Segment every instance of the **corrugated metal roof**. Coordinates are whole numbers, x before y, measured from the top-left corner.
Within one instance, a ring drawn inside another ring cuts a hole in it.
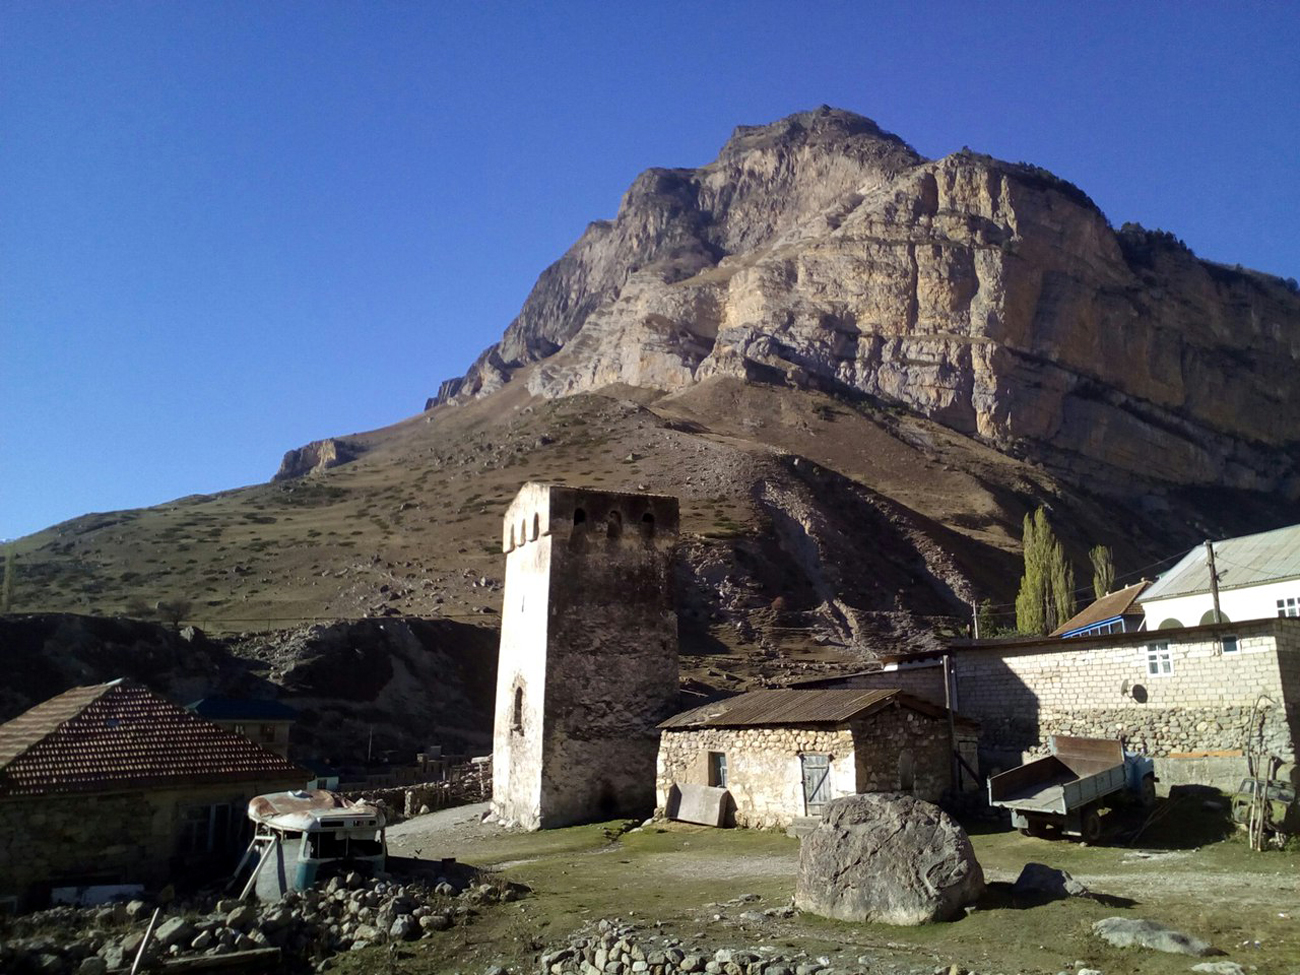
[[[894,702],[931,717],[939,717],[946,713],[944,708],[894,689],[804,689],[782,688],[753,691],[691,709],[666,720],[657,727],[664,729],[755,726],[799,724],[838,724],[873,713]],[[970,724],[969,719],[957,718],[963,724]]]
[[[1300,525],[1294,525],[1267,532],[1214,542],[1213,546],[1220,591],[1224,590],[1300,577]],[[1160,577],[1138,600],[1142,603],[1169,597],[1209,592],[1210,585],[1204,545],[1191,550],[1174,566]]]
[[[1133,605],[1144,590],[1150,583],[1145,580],[1118,591],[1110,593],[1097,600],[1052,632],[1050,636],[1059,636],[1071,631],[1082,628],[1134,612]]]
[[[36,795],[96,792],[203,781],[264,780],[289,783],[307,778],[307,773],[280,756],[157,695],[142,686],[124,680],[69,690],[0,726],[0,796]]]

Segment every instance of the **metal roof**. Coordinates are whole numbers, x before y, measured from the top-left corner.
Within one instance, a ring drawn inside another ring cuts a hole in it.
[[[946,709],[894,689],[857,690],[853,689],[804,689],[783,688],[752,691],[691,709],[664,721],[657,727],[668,730],[703,727],[732,727],[801,724],[838,724],[876,712],[893,703],[932,717],[942,716]],[[968,724],[968,719],[958,719]]]
[[[1300,525],[1293,525],[1271,531],[1214,542],[1213,546],[1220,591],[1300,577]],[[1204,546],[1197,546],[1165,573],[1139,598],[1139,602],[1145,603],[1164,598],[1209,592],[1210,586]]]

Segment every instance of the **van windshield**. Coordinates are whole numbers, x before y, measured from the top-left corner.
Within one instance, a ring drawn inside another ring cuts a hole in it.
[[[351,834],[344,832],[312,832],[307,834],[308,854],[311,859],[327,860],[378,856],[383,853],[382,831],[355,831]]]

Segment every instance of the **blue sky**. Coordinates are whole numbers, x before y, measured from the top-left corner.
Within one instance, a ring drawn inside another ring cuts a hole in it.
[[[648,165],[689,166],[709,162],[736,124],[758,124],[825,103],[866,114],[931,157],[970,148],[1044,166],[1080,185],[1117,225],[1129,219],[1176,232],[1202,257],[1300,277],[1300,57],[1300,6],[1289,4],[977,3],[469,3],[7,2],[0,13],[0,438],[0,538],[18,536],[81,513],[146,505],[268,479],[286,448],[403,419],[499,336],[538,275],[594,219],[611,217],[630,180]]]

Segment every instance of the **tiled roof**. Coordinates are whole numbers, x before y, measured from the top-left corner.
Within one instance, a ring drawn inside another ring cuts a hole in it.
[[[1220,591],[1224,590],[1300,577],[1300,525],[1293,525],[1271,531],[1213,542]],[[1193,549],[1154,583],[1140,598],[1143,603],[1174,596],[1209,592],[1210,586],[1204,545]]]
[[[283,782],[305,781],[310,775],[280,756],[157,695],[141,685],[124,681],[74,688],[0,726],[0,797],[112,791],[216,781],[265,779]]]
[[[894,702],[931,717],[939,717],[946,713],[945,709],[895,689],[875,689],[867,690],[833,689],[811,690],[784,688],[752,691],[685,711],[659,724],[659,728],[668,730],[703,727],[767,726],[797,724],[839,724],[874,713]],[[971,724],[969,719],[957,718],[962,724]]]
[[[186,708],[202,717],[216,721],[294,721],[297,717],[297,710],[278,701],[261,699],[236,699],[217,697],[209,697],[190,703]]]
[[[1150,582],[1143,580],[1126,588],[1110,593],[1095,601],[1051,633],[1050,636],[1059,636],[1065,633],[1128,614],[1141,614],[1142,610],[1134,604]]]

